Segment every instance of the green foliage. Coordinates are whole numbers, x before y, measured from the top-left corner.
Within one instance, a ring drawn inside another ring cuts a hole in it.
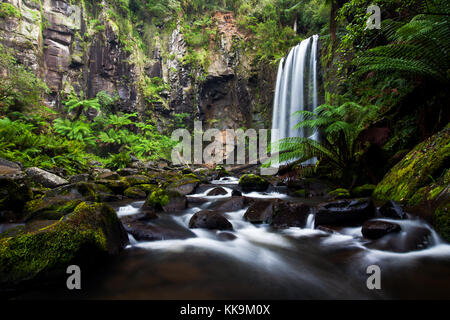
[[[59,119],[54,120],[54,130],[59,134],[66,137],[71,140],[74,140],[82,142],[88,145],[95,145],[95,139],[92,132],[90,125],[88,123],[81,121],[72,121],[65,119],[57,118]]]
[[[99,102],[98,98],[90,99],[84,99],[84,94],[82,90],[79,97],[77,96],[73,90],[69,95],[67,100],[64,103],[67,109],[67,112],[70,113],[74,110],[76,111],[76,114],[73,120],[77,120],[81,115],[83,111],[87,111],[91,108],[100,111],[101,106]]]
[[[109,154],[109,156],[106,160],[105,163],[105,167],[115,170],[121,169],[122,168],[126,168],[131,162],[130,152],[126,152],[125,151],[115,154]]]
[[[41,95],[48,90],[44,82],[38,78],[24,66],[15,59],[7,48],[0,44],[0,68],[1,72],[0,83],[0,112],[4,114],[13,111],[18,111],[20,112],[33,109],[41,104]]]
[[[320,132],[323,137],[318,142],[310,138],[294,137],[283,139],[271,146],[271,150],[280,150],[279,162],[283,162],[295,160],[302,162],[316,157],[321,162],[329,164],[333,169],[333,173],[345,184],[351,185],[355,182],[357,171],[358,173],[358,161],[361,154],[361,150],[363,146],[359,145],[357,138],[359,134],[377,114],[379,108],[371,105],[367,106],[362,106],[351,102],[347,102],[338,107],[334,107],[329,105],[320,105],[314,112],[306,111],[300,111],[295,113],[303,118],[297,125],[297,128],[306,129],[312,129]]]
[[[20,120],[12,121],[8,118],[0,119],[0,157],[13,161],[19,161],[26,167],[37,166],[43,168],[48,168],[59,167],[64,168],[70,173],[76,173],[84,169],[87,161],[93,157],[84,152],[85,145],[77,141],[70,141],[62,137],[56,136],[47,128],[40,128],[36,127],[32,124]]]
[[[444,83],[449,83],[449,78],[450,60],[449,56],[450,48],[450,29],[447,16],[435,15],[417,15],[408,23],[398,28],[388,36],[390,43],[384,46],[380,46],[363,53],[359,58],[355,59],[354,63],[359,66],[358,74],[363,74],[371,71],[375,71],[380,74],[387,74],[397,71],[410,77],[421,77]]]
[[[11,4],[3,2],[4,3],[0,3],[0,18],[8,18],[13,17],[18,18],[22,17],[22,15],[18,8]]]

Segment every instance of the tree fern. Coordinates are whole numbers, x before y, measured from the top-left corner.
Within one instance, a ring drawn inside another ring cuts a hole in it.
[[[320,105],[314,112],[306,111],[301,111],[296,113],[297,116],[301,116],[302,120],[297,124],[296,128],[310,128],[321,134],[321,138],[318,142],[310,138],[296,137],[285,138],[277,142],[270,146],[270,150],[278,150],[279,154],[279,163],[294,161],[302,162],[314,158],[327,163],[335,169],[335,175],[350,183],[354,180],[358,162],[360,145],[359,146],[358,137],[361,131],[367,127],[370,122],[376,115],[378,111],[378,106],[362,106],[351,102],[347,102],[338,107],[327,105]]]
[[[396,71],[411,77],[422,77],[444,83],[448,84],[449,80],[450,58],[450,29],[448,17],[449,11],[449,5],[438,1],[431,1],[430,4],[442,3],[440,8],[444,13],[431,13],[417,15],[408,23],[395,29],[395,32],[387,32],[386,36],[391,43],[387,45],[374,48],[360,55],[354,62],[358,67],[357,74],[364,74],[371,71],[375,71],[380,74],[389,73]],[[388,28],[393,24],[387,24]]]

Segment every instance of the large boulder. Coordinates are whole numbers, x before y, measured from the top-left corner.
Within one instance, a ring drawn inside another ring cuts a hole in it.
[[[271,219],[269,219],[270,225],[277,228],[297,227],[305,228],[308,217],[312,212],[311,206],[303,203],[288,202],[284,201],[278,201],[273,204],[273,214]]]
[[[189,222],[189,228],[199,228],[219,230],[232,230],[233,228],[231,223],[220,213],[216,211],[208,210],[203,210],[198,212],[193,215]]]
[[[379,199],[399,201],[405,205],[408,212],[419,216],[427,220],[432,223],[438,233],[446,240],[450,242],[450,171],[449,167],[450,159],[450,123],[446,128],[414,147],[411,151],[386,174],[381,182],[377,185],[373,196]]]
[[[200,181],[196,175],[191,173],[192,174],[186,174],[184,175],[180,178],[175,177],[171,179],[172,182],[167,185],[167,189],[170,189],[175,191],[184,195],[192,194],[196,189],[199,185]]]
[[[254,174],[244,174],[239,180],[239,185],[244,192],[259,191],[266,191],[269,186],[269,182],[262,177]]]
[[[122,217],[121,220],[123,223],[125,230],[133,236],[137,241],[154,241],[174,239],[186,239],[196,237],[196,235],[191,231],[181,226],[175,225],[155,225],[151,223],[151,220],[158,218],[154,213],[146,212],[145,213]]]
[[[274,199],[272,200],[255,200],[250,206],[247,210],[244,215],[244,219],[253,223],[267,223],[272,220],[274,212],[274,206],[282,200]]]
[[[45,228],[40,227],[26,231],[26,229],[12,237],[5,236],[0,239],[0,288],[5,289],[28,280],[46,279],[64,275],[67,267],[72,264],[82,265],[92,264],[111,254],[117,254],[128,242],[128,236],[115,212],[110,206],[103,204],[94,204],[80,203],[72,213],[62,220],[50,222]]]
[[[98,202],[118,200],[118,198],[105,186],[87,182],[79,182],[77,183],[63,186],[47,191],[44,196],[27,202],[24,208],[25,218],[26,221],[39,220],[57,220],[70,213],[82,202],[87,201]]]
[[[156,212],[160,211],[169,212],[181,211],[187,207],[187,200],[186,196],[176,191],[172,190],[167,190],[159,189],[152,192],[147,198],[143,206],[143,209],[152,210]]]
[[[28,176],[32,181],[41,185],[45,187],[52,188],[53,188],[70,183],[68,181],[56,175],[36,167],[32,167],[25,170],[25,171]]]
[[[376,208],[372,200],[361,198],[363,199],[343,200],[325,203],[318,206],[317,212],[315,218],[315,226],[324,225],[338,225],[349,226],[361,224],[367,220],[373,218],[376,214]]]
[[[14,174],[8,174],[0,175],[0,222],[5,221],[9,222],[19,220],[23,217],[22,213],[25,203],[32,199],[32,192],[23,174],[19,173]]]
[[[380,214],[385,217],[393,219],[399,219],[399,220],[407,218],[406,214],[402,209],[395,201],[389,200],[382,206],[379,209]]]
[[[216,187],[207,192],[207,196],[212,196],[225,195],[229,193],[222,187]]]
[[[22,170],[20,165],[17,163],[11,161],[5,160],[7,159],[0,158],[0,175],[12,175],[19,174],[21,171]]]
[[[383,179],[377,186],[374,192],[374,197],[385,200],[403,201],[408,202],[419,189],[430,184],[440,176],[448,168],[450,160],[450,124],[447,127],[438,133],[419,144],[412,150],[385,175]]]
[[[390,233],[398,232],[402,229],[401,228],[398,224],[385,221],[381,221],[378,220],[374,221],[367,221],[362,225],[362,229],[361,229],[363,237],[370,239],[377,239],[382,237]]]

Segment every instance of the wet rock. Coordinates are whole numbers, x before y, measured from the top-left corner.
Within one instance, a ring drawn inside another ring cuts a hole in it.
[[[223,241],[231,241],[236,239],[237,238],[233,233],[227,232],[221,232],[217,234],[217,236],[218,240]]]
[[[318,206],[318,208],[315,219],[315,226],[324,225],[338,225],[349,226],[361,224],[367,220],[373,218],[376,214],[376,209],[372,200],[362,198],[364,199],[342,200],[325,203]]]
[[[253,199],[244,197],[232,197],[224,201],[219,201],[214,204],[212,208],[215,210],[225,212],[230,212],[240,210],[249,205],[253,202]]]
[[[401,207],[395,202],[391,200],[388,200],[384,205],[379,208],[379,211],[382,216],[394,219],[406,219],[407,217],[406,213],[404,212],[403,211]]]
[[[133,236],[136,240],[141,241],[158,241],[162,240],[185,239],[197,237],[194,233],[181,227],[171,226],[170,227],[153,225],[147,221],[152,220],[150,219],[141,218],[136,219],[127,217],[127,219],[121,219],[123,223],[125,230]]]
[[[26,173],[31,180],[45,187],[52,188],[53,188],[70,183],[68,181],[56,175],[36,167],[32,167],[25,170]]]
[[[253,223],[265,223],[270,222],[274,213],[274,206],[282,200],[276,199],[273,200],[257,200],[252,204],[250,206],[247,210],[244,215],[244,219]]]
[[[187,183],[181,184],[177,186],[172,186],[169,188],[180,193],[184,195],[193,194],[196,189],[197,185],[198,187],[198,182],[194,182],[190,183]]]
[[[103,204],[87,204],[82,202],[74,211],[63,220],[48,224],[46,228],[42,228],[31,232],[22,232],[2,243],[2,249],[0,253],[0,288],[6,290],[9,286],[16,287],[20,283],[31,280],[37,277],[47,279],[66,275],[67,266],[74,263],[81,266],[82,270],[84,265],[96,263],[109,255],[116,254],[128,243],[128,236],[115,212],[110,206]]]
[[[242,196],[242,193],[238,190],[232,190],[231,196],[234,197],[238,196],[238,197]]]
[[[428,247],[433,244],[432,235],[430,231],[426,226],[410,226],[402,228],[401,232],[396,232],[387,234],[380,238],[375,240],[367,245],[366,246],[372,249],[380,250],[403,253],[413,251],[422,250]]]
[[[123,193],[126,189],[130,187],[130,184],[123,178],[119,179],[121,180],[115,180],[101,179],[94,181],[98,184],[104,185],[105,186],[114,192],[118,194],[123,194]]]
[[[153,210],[157,212],[159,211],[170,212],[181,211],[187,207],[187,200],[186,196],[176,191],[172,190],[167,190],[159,189],[152,192],[147,198],[143,206],[143,209]]]
[[[305,227],[308,217],[311,212],[311,207],[305,204],[301,203],[291,203],[283,201],[279,201],[274,203],[273,208],[273,214],[272,219],[269,219],[271,226],[278,228],[295,227]]]
[[[0,158],[0,175],[10,175],[19,174],[21,171],[22,170],[20,165],[14,162],[12,162],[2,158]]]
[[[223,215],[216,211],[208,210],[203,210],[194,214],[189,222],[189,228],[202,228],[206,229],[225,230],[231,230],[233,229],[232,225]]]
[[[207,193],[207,196],[213,196],[222,195],[226,195],[228,193],[224,188],[220,187],[217,187],[211,190]]]
[[[244,174],[239,180],[239,185],[242,189],[244,192],[259,191],[266,191],[269,186],[269,182],[260,176],[253,174]]]
[[[72,183],[84,182],[88,182],[90,178],[90,175],[88,174],[79,174],[77,175],[71,176],[69,179],[69,183],[74,184]]]
[[[124,195],[129,198],[136,199],[142,199],[146,197],[147,196],[146,192],[136,187],[129,187],[131,188],[127,188],[124,192]]]
[[[364,237],[370,239],[378,239],[390,233],[399,232],[402,228],[397,224],[384,221],[366,221],[363,225],[361,230]]]

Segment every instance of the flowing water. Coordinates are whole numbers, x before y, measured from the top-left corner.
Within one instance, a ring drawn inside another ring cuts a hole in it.
[[[362,238],[360,227],[343,228],[334,233],[314,229],[314,214],[310,215],[304,228],[291,228],[276,230],[265,224],[255,225],[243,220],[245,209],[224,213],[233,226],[233,231],[216,231],[188,228],[189,219],[199,210],[214,206],[230,197],[231,187],[238,181],[234,180],[215,182],[223,185],[228,191],[227,195],[208,197],[205,192],[188,197],[203,197],[208,201],[176,213],[159,213],[159,218],[148,222],[155,226],[162,226],[184,233],[188,239],[139,242],[130,236],[130,244],[122,253],[86,282],[82,292],[77,294],[89,299],[352,299],[427,298],[450,298],[450,245],[443,243],[432,229],[423,221],[410,219],[394,222],[401,225],[402,231],[392,236],[384,236],[381,241],[369,242]],[[406,251],[404,243],[417,229],[426,230],[431,234],[421,250]],[[381,267],[381,290],[368,290],[366,283],[369,276],[366,272],[367,267],[374,264]],[[143,201],[119,205],[117,211],[119,216],[139,213]],[[256,193],[245,194],[245,196],[264,198],[275,197],[293,200],[286,195],[279,193]]]
[[[314,111],[318,104],[318,73],[317,69],[318,47],[318,34],[304,40],[299,44],[291,49],[286,59],[283,58],[280,62],[277,75],[273,107],[272,128],[272,134],[271,141],[273,144],[280,139],[291,137],[308,137],[317,140],[319,134],[309,129],[304,128],[300,129],[294,127],[302,118],[294,115],[295,112],[305,110],[310,111]],[[311,164],[316,161],[312,159],[304,164]]]

